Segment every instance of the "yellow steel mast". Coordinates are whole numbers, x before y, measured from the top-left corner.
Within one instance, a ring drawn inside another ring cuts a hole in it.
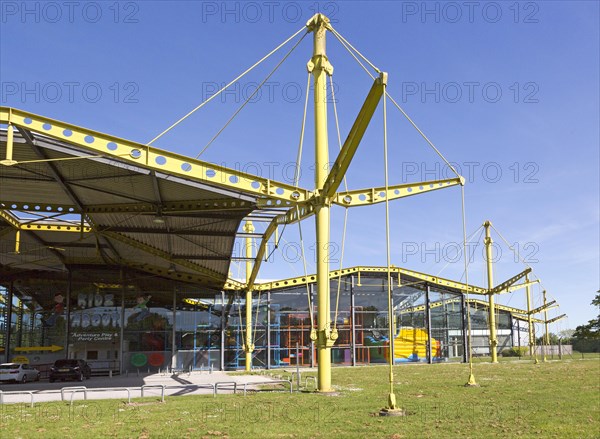
[[[491,237],[490,230],[491,222],[487,220],[484,224],[485,230],[485,242],[487,269],[488,291],[488,307],[489,339],[489,344],[492,363],[497,363],[497,343],[495,313],[495,304],[493,288],[494,288],[493,279],[492,245],[493,242]]]
[[[313,55],[307,66],[309,73],[312,73],[314,80],[315,157],[315,190],[318,194],[315,198],[316,224],[317,290],[318,313],[317,318],[317,341],[318,379],[318,391],[323,392],[331,392],[331,348],[336,340],[331,332],[330,309],[329,252],[330,200],[323,197],[323,189],[329,173],[329,161],[327,115],[327,75],[333,74],[333,68],[326,55],[326,36],[329,19],[321,14],[316,14],[307,25],[314,36]]]
[[[252,336],[252,288],[248,285],[252,270],[252,238],[250,235],[254,231],[254,227],[251,221],[247,221],[244,227],[244,231],[248,234],[245,239],[246,274],[246,282],[248,286],[246,289],[246,330],[245,353],[245,371],[247,372],[251,371],[252,363],[252,354],[254,350],[254,346]]]
[[[526,278],[526,295],[527,301],[528,323],[529,352],[530,357],[534,357],[535,354],[534,363],[536,364],[538,363],[537,354],[535,351],[535,333],[533,325],[532,316],[532,304],[531,291],[529,283],[529,275]]]
[[[545,330],[543,348],[543,362],[547,362],[546,354],[546,350],[550,344],[549,334],[548,329],[548,305],[547,301],[546,292],[547,291],[543,290],[543,296],[544,318],[544,322]]]

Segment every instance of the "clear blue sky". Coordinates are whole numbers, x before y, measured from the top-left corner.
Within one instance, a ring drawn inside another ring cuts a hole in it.
[[[203,100],[219,84],[229,81],[297,30],[315,13],[317,6],[334,20],[334,27],[389,76],[389,90],[448,159],[459,164],[469,183],[466,187],[467,227],[472,233],[488,218],[521,251],[551,296],[558,300],[570,318],[552,329],[556,331],[584,323],[598,314],[589,304],[599,287],[599,2],[357,2],[81,2],[69,7],[69,2],[4,2],[0,3],[0,59],[1,105],[12,106],[145,143]],[[309,35],[275,74],[255,102],[249,104],[201,158],[288,181],[298,146],[308,59],[312,49]],[[394,202],[391,207],[393,264],[459,279],[463,270],[453,251],[462,238],[459,188],[453,188]],[[282,51],[241,81],[239,88],[205,107],[155,144],[194,157],[282,56]],[[446,173],[438,158],[395,109],[389,106],[390,183],[445,177]],[[383,205],[350,209],[343,266],[385,264],[385,226]],[[331,35],[327,49],[332,63],[343,139],[370,87],[370,80]],[[347,176],[351,189],[383,185],[382,111],[378,111]],[[271,262],[263,264],[262,277],[271,279],[303,274],[303,263],[297,258],[298,226],[289,226],[284,233],[286,257],[276,251]],[[497,283],[523,270],[506,246],[501,247],[495,274]],[[312,113],[309,109],[301,185],[312,189]],[[485,285],[480,244],[470,270],[470,282]],[[341,246],[343,210],[333,209],[332,242]],[[314,270],[312,219],[303,224],[310,270]],[[502,303],[525,307],[523,291],[501,298]],[[338,146],[330,111],[330,146],[332,157]],[[239,275],[234,263],[231,274]]]

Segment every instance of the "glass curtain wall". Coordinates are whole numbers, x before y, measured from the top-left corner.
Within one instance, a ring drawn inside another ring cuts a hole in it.
[[[46,292],[32,294],[40,299],[39,304],[29,303],[25,294],[13,300],[11,326],[11,359],[16,346],[57,346],[59,351],[31,354],[31,363],[50,364],[57,358],[80,358],[89,361],[95,371],[147,372],[172,367],[179,370],[240,369],[245,367],[246,304],[244,292],[192,291],[151,290],[146,286],[92,283],[76,279],[68,292],[66,283],[48,283]],[[332,329],[337,329],[338,337],[332,349],[332,364],[337,365],[357,365],[386,363],[392,354],[395,363],[414,362],[462,361],[465,354],[465,337],[462,295],[439,286],[392,276],[393,316],[393,339],[389,339],[388,320],[387,276],[384,271],[347,275],[330,280]],[[253,367],[317,366],[316,347],[310,336],[317,319],[316,285],[312,284],[253,293],[252,314],[253,345]],[[489,347],[486,306],[470,304],[474,355],[489,355]],[[501,312],[497,315],[499,351],[512,345],[510,313]],[[8,307],[3,302],[1,323],[5,339]],[[309,296],[313,311],[311,320]],[[70,307],[66,304],[70,292]]]
[[[309,366],[316,364],[316,356],[315,347],[310,338],[311,326],[311,316],[309,310],[309,302],[308,295],[311,294],[311,303],[315,312],[316,310],[313,288],[309,285],[296,287],[283,290],[271,291],[270,296],[269,312],[270,362],[269,367],[278,367],[294,365]],[[313,313],[313,320],[316,325],[316,313]]]
[[[188,302],[183,301],[178,297],[175,316],[176,324],[176,333],[175,340],[177,356],[174,367],[180,370],[206,370],[212,368],[217,370],[221,368],[222,317],[224,308],[223,297],[220,293],[211,298],[195,299]]]
[[[431,287],[429,293],[430,301],[431,327],[432,343],[435,347],[436,354],[433,358],[445,359],[459,361],[463,359],[465,350],[464,343],[462,302],[461,295],[447,292],[437,288]]]
[[[472,335],[473,355],[484,356],[490,355],[489,339],[488,312],[488,308],[473,302],[469,307],[471,319]],[[496,328],[498,343],[498,353],[505,349],[512,347],[514,342],[513,338],[511,316],[509,312],[496,311]]]

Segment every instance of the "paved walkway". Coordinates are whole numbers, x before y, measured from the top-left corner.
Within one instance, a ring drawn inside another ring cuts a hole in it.
[[[109,377],[93,377],[82,382],[72,381],[50,383],[46,381],[33,382],[24,384],[3,383],[0,387],[1,392],[26,391],[33,392],[35,402],[61,401],[61,391],[62,387],[84,386],[89,389],[100,388],[122,388],[122,390],[87,391],[87,399],[116,399],[127,400],[127,392],[123,389],[130,388],[131,398],[141,397],[140,387],[145,385],[170,386],[189,386],[185,388],[165,388],[165,396],[209,394],[213,394],[212,385],[221,382],[237,383],[238,391],[242,389],[244,383],[267,383],[273,381],[270,377],[259,375],[231,375],[225,372],[195,372],[189,373],[169,374],[152,374]],[[4,403],[29,403],[32,398],[29,394],[9,394],[3,394]],[[144,396],[155,396],[160,397],[161,388],[149,388],[144,390]],[[218,393],[233,393],[233,384],[219,388]],[[73,397],[74,401],[84,399],[84,393],[77,393]],[[65,400],[70,401],[71,394],[65,389]],[[207,387],[192,387],[203,385]]]

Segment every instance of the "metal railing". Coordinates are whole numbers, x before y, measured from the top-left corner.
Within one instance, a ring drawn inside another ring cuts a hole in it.
[[[233,393],[235,394],[237,391],[237,382],[233,381],[230,381],[226,382],[219,382],[215,383],[214,391],[214,395],[216,395],[218,392],[219,387],[228,386],[234,385],[233,386]]]
[[[29,394],[30,396],[30,407],[34,407],[34,395],[32,391],[1,391],[0,389],[0,405],[4,404],[4,395],[11,394]]]
[[[165,394],[165,387],[167,386],[160,384],[147,384],[140,387],[141,395],[142,399],[144,396],[144,391],[145,389],[156,388],[160,388],[161,390],[161,402],[164,402]]]
[[[71,387],[63,387],[60,391],[61,397],[61,401],[65,401],[64,396],[65,391],[68,391],[74,393],[81,391],[85,392],[84,393],[84,399],[87,400],[87,388],[84,386],[73,386]],[[72,405],[73,395],[71,395],[71,403]]]
[[[116,392],[122,391],[127,393],[127,399],[130,404],[131,400],[131,395],[132,391],[139,391],[142,398],[145,397],[145,392],[149,389],[160,389],[161,402],[165,402],[165,396],[167,396],[167,390],[172,389],[195,390],[204,389],[208,389],[212,390],[212,396],[216,397],[219,389],[224,390],[233,390],[233,394],[237,394],[238,387],[243,387],[243,396],[246,396],[250,386],[266,386],[274,384],[289,384],[289,393],[293,393],[293,383],[291,379],[280,379],[268,381],[257,381],[242,383],[238,383],[234,381],[225,381],[213,383],[189,384],[179,385],[148,384],[138,387],[121,387],[99,388],[88,388],[84,386],[63,387],[60,391],[60,400],[65,402],[65,394],[70,394],[69,403],[73,406],[74,396],[78,393],[83,393],[85,401],[91,393],[111,391]],[[32,391],[0,391],[0,405],[5,404],[5,395],[29,395],[30,399],[30,406],[34,408],[35,398],[36,394]],[[308,383],[308,379],[313,377],[306,377]],[[48,395],[47,391],[44,395]]]

